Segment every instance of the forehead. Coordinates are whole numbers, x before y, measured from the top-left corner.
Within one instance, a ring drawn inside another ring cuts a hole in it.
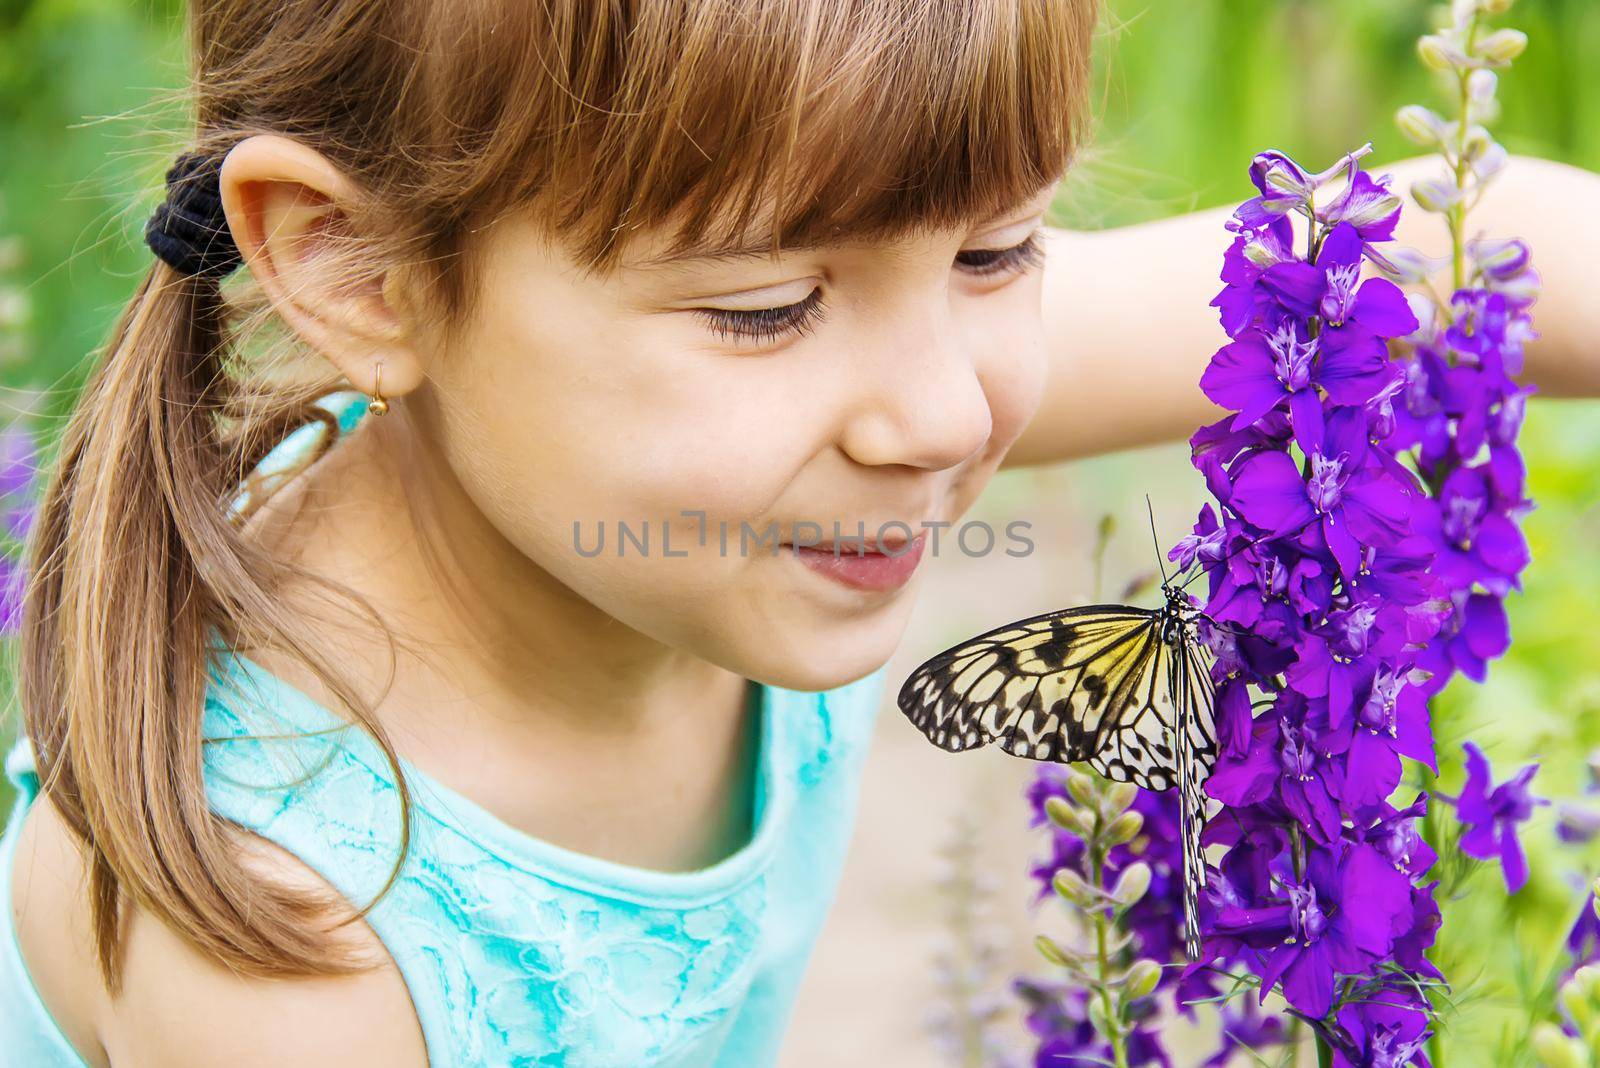
[[[932,222],[919,218],[884,218],[873,224],[808,233],[787,241],[773,225],[774,213],[771,200],[766,200],[754,224],[737,233],[723,225],[711,224],[707,233],[688,238],[668,227],[637,233],[622,256],[623,268],[668,273],[675,270],[744,263],[825,248],[871,248],[927,233],[1022,219],[1048,210],[1062,177],[1058,175],[1021,196],[976,212],[967,220],[940,219]]]

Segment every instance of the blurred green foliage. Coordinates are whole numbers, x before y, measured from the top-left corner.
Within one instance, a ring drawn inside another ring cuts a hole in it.
[[[1412,102],[1443,106],[1442,86],[1415,61],[1414,41],[1432,25],[1433,7],[1415,0],[1111,0],[1097,89],[1098,138],[1067,185],[1061,206],[1071,224],[1100,228],[1236,201],[1247,195],[1246,166],[1255,151],[1276,146],[1317,167],[1370,139],[1378,162],[1415,154],[1392,127],[1394,109]],[[182,142],[187,116],[160,102],[184,85],[186,56],[178,0],[0,0],[0,237],[19,241],[5,276],[24,303],[9,305],[25,343],[0,349],[1,418],[23,418],[46,433],[67,410],[99,344],[149,260],[141,228],[160,195],[162,174]],[[1496,761],[1497,780],[1529,758],[1544,761],[1534,786],[1548,796],[1576,796],[1585,780],[1584,756],[1600,742],[1600,644],[1593,612],[1600,599],[1600,517],[1593,503],[1600,470],[1600,406],[1546,401],[1531,404],[1525,439],[1536,511],[1525,520],[1535,559],[1524,596],[1511,599],[1514,646],[1484,686],[1456,685],[1435,708],[1444,788],[1459,787],[1459,741],[1471,734]],[[1556,844],[1551,809],[1542,809],[1528,836],[1534,876],[1528,888],[1507,903],[1493,868],[1479,873],[1462,899],[1448,903],[1439,956],[1465,1008],[1452,1023],[1451,1064],[1529,1064],[1527,995],[1565,964],[1554,948],[1581,904],[1582,877],[1600,871],[1600,853]],[[1600,5],[1593,0],[1521,0],[1503,22],[1527,31],[1531,47],[1502,81],[1498,138],[1512,150],[1600,169]],[[1151,454],[1079,464],[1082,481],[1115,500],[1131,485],[1153,488],[1193,474],[1182,468],[1135,471]]]
[[[1245,168],[1255,153],[1269,147],[1282,149],[1307,166],[1321,168],[1369,140],[1375,145],[1367,166],[1420,153],[1395,130],[1391,117],[1401,105],[1423,101],[1445,111],[1444,76],[1427,72],[1416,58],[1415,41],[1437,24],[1439,6],[1422,0],[1106,0],[1109,10],[1099,56],[1098,138],[1070,183],[1069,212],[1080,226],[1111,226],[1242,200],[1249,191]],[[1527,31],[1530,46],[1501,81],[1502,118],[1494,125],[1497,137],[1511,152],[1537,155],[1600,170],[1600,86],[1593,69],[1600,52],[1600,5],[1592,0],[1522,0],[1495,22]]]

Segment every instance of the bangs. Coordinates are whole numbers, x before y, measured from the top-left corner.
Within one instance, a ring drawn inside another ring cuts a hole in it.
[[[667,234],[669,255],[712,253],[742,246],[759,224],[773,249],[892,237],[921,229],[952,229],[1018,206],[1065,173],[1084,123],[1096,0],[658,0],[633,4],[604,0],[546,4],[545,17],[509,16],[497,3],[435,4],[449,45],[423,81],[447,117],[431,147],[455,152],[457,216],[530,207],[587,271],[614,270],[637,230]]]

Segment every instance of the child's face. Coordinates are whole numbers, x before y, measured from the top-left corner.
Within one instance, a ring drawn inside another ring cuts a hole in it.
[[[427,370],[443,446],[458,476],[491,523],[525,555],[579,595],[635,630],[744,674],[802,690],[832,687],[884,664],[900,640],[920,573],[935,557],[926,539],[919,567],[899,588],[864,591],[823,574],[774,542],[812,544],[864,532],[894,542],[932,522],[957,522],[983,487],[1040,402],[1044,371],[1039,266],[979,274],[991,251],[1020,245],[1039,228],[1054,185],[1027,204],[969,228],[881,244],[824,248],[726,262],[698,260],[648,265],[665,244],[641,238],[618,274],[603,280],[584,276],[566,255],[543,242],[533,223],[510,217],[485,234],[482,314]],[[699,309],[782,309],[814,294],[820,305],[799,334],[780,312],[762,338],[726,334]],[[939,555],[958,552],[952,528],[939,535]],[[631,530],[619,557],[619,522]]]

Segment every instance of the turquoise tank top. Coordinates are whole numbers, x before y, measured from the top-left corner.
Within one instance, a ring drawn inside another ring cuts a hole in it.
[[[575,852],[520,832],[405,761],[401,766],[414,792],[413,840],[399,879],[368,917],[404,976],[426,1043],[430,1066],[740,1066],[775,1064],[798,985],[834,895],[853,825],[859,775],[875,720],[886,669],[852,683],[820,694],[760,685],[759,750],[753,835],[736,852],[707,868],[685,873],[638,868]],[[204,711],[207,796],[213,810],[291,851],[355,903],[371,901],[399,853],[399,797],[381,750],[363,733],[245,656],[219,656]],[[16,832],[40,785],[25,737],[10,751],[4,767],[20,791],[0,846],[0,897],[6,934],[0,941],[0,1043],[10,1063],[29,1068],[86,1068],[43,1006],[18,949],[10,906],[10,870]]]

